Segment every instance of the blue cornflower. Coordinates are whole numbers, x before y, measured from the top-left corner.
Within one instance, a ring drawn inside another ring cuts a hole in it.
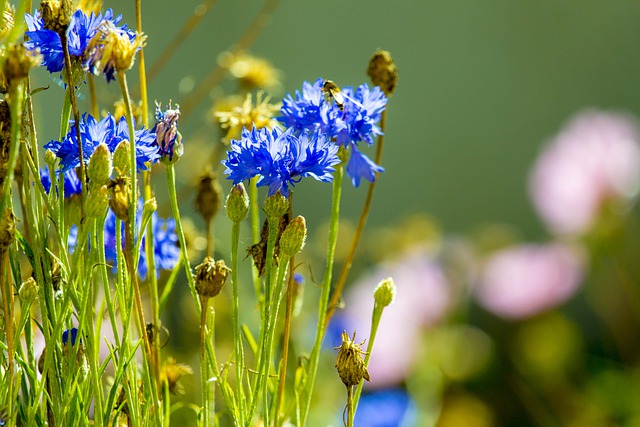
[[[366,393],[366,392],[361,395],[355,416],[354,425],[359,425],[373,427],[407,427],[417,425],[415,402],[403,389],[397,388],[393,388]]]
[[[180,117],[180,110],[178,105],[173,109],[170,101],[167,108],[164,112],[158,102],[156,105],[156,124],[152,130],[156,135],[156,142],[159,147],[160,156],[163,161],[173,162],[174,154],[178,158],[182,156],[183,149],[182,142],[182,137],[178,131],[178,121]]]
[[[154,231],[154,247],[156,274],[157,276],[159,270],[172,270],[180,259],[180,250],[178,246],[178,239],[175,229],[175,222],[172,218],[162,219],[154,212],[151,219]],[[112,210],[109,210],[106,216],[104,234],[106,260],[114,265],[113,269],[116,270],[117,255],[116,246],[116,217]],[[138,274],[143,280],[147,277],[148,267],[146,260],[145,241],[146,236],[143,235],[141,244],[140,257],[138,263]],[[139,226],[142,217],[141,210],[139,210],[136,219],[136,225]],[[124,237],[124,222],[122,225],[122,234]]]
[[[71,345],[73,346],[76,344],[78,329],[74,327],[75,328],[68,329],[64,331],[63,330],[62,339],[62,344],[65,345],[70,341]]]
[[[42,65],[46,67],[50,73],[59,72],[64,68],[64,56],[60,36],[54,31],[44,28],[44,22],[38,10],[34,15],[24,14],[28,29],[25,34],[29,39],[24,45],[31,50],[39,49],[43,59]],[[71,57],[79,58],[84,61],[88,44],[102,22],[107,21],[117,24],[123,19],[121,15],[114,18],[112,9],[108,9],[105,13],[85,15],[80,9],[73,14],[67,33],[69,48],[69,53]],[[121,29],[128,31],[125,24]]]
[[[289,186],[294,186],[302,177],[310,176],[320,181],[329,182],[333,180],[332,172],[336,170],[332,167],[340,162],[337,155],[338,146],[330,142],[323,133],[317,131],[313,133],[302,132],[297,136],[291,128],[285,131],[275,128],[271,131],[265,128],[259,129],[254,127],[252,131],[243,128],[241,140],[232,140],[227,160],[222,162],[228,168],[224,171],[229,177],[236,184],[260,174],[257,186],[269,186],[268,196],[272,195],[279,191],[287,198]]]
[[[339,145],[352,150],[347,167],[347,173],[351,176],[353,185],[357,188],[363,178],[371,182],[375,180],[376,173],[384,172],[384,168],[376,164],[358,149],[358,143],[363,142],[372,146],[375,137],[383,133],[378,125],[381,118],[381,114],[386,107],[387,99],[379,87],[370,88],[365,84],[360,85],[355,91],[350,87],[345,87],[341,91],[345,99],[342,111],[335,103],[327,101],[323,93],[323,79],[317,79],[313,85],[304,81],[302,93],[296,90],[295,99],[290,95],[283,99],[283,105],[281,109],[282,116],[277,119],[288,127],[292,127],[298,133],[304,130],[311,131],[320,130]]]
[[[83,142],[84,163],[88,164],[90,158],[98,145],[103,143],[108,147],[110,152],[114,153],[118,144],[124,140],[129,140],[128,126],[123,116],[117,124],[115,118],[110,114],[98,122],[90,114],[84,113],[80,123],[80,131]],[[63,141],[52,140],[43,147],[50,150],[60,158],[60,172],[65,172],[79,165],[78,143],[75,123],[74,122]],[[136,154],[137,166],[138,171],[146,169],[145,162],[155,162],[159,158],[158,147],[155,143],[155,134],[151,131],[144,128],[135,131]]]
[[[64,174],[64,193],[65,199],[73,195],[80,194],[82,193],[82,187],[81,182],[75,170],[76,169],[68,169]],[[51,188],[51,180],[48,168],[40,168],[40,176],[41,182],[46,192],[49,193]]]

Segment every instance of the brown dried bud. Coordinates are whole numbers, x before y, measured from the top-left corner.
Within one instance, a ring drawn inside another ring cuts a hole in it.
[[[124,220],[128,220],[129,211],[131,200],[131,182],[127,177],[119,176],[116,179],[111,181],[109,185],[109,193],[110,197],[109,201],[109,205],[118,219]]]
[[[19,290],[19,296],[23,309],[27,308],[35,301],[38,296],[38,290],[39,288],[34,278],[29,276],[22,284]]]
[[[5,58],[6,58],[3,66],[2,73],[7,82],[8,87],[7,88],[11,86],[11,83],[27,77],[30,69],[39,65],[41,61],[38,53],[27,50],[22,43],[16,44],[13,43],[8,45],[4,54]]]
[[[222,190],[215,173],[208,168],[198,179],[195,203],[196,210],[200,213],[206,222],[211,221],[216,214],[220,206],[220,202],[222,194]]]
[[[61,36],[65,35],[71,21],[73,12],[71,0],[43,0],[40,5],[40,12],[44,22],[44,27],[47,29],[55,32]]]
[[[10,208],[6,208],[0,221],[0,251],[4,251],[14,242],[15,234],[15,222],[17,218],[13,213],[13,212]]]
[[[196,290],[201,297],[208,298],[217,296],[220,292],[231,270],[227,268],[223,260],[214,262],[212,257],[207,256],[200,265],[196,267],[195,281]]]
[[[389,52],[384,50],[377,50],[370,59],[367,72],[371,79],[373,84],[380,87],[385,94],[387,96],[391,95],[394,90],[398,80],[398,72],[395,64]]]
[[[344,384],[348,387],[355,386],[363,379],[370,381],[370,377],[361,354],[368,354],[361,349],[365,341],[358,344],[355,343],[355,330],[351,340],[346,331],[343,331],[341,336],[342,338],[342,343],[340,347],[335,347],[334,350],[339,350],[336,362],[336,367],[340,377]]]

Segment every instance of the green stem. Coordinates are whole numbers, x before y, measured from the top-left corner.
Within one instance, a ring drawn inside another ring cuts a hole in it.
[[[239,411],[238,418],[240,421],[240,425],[244,425],[245,411],[245,396],[243,380],[244,364],[244,352],[242,342],[241,332],[239,322],[239,304],[238,281],[238,253],[240,229],[240,222],[234,222],[232,226],[231,259],[231,275],[233,296],[232,307],[232,311],[234,334],[234,339],[236,374],[236,383],[239,406]]]
[[[201,312],[200,335],[200,349],[199,353],[200,363],[200,369],[202,401],[202,425],[205,427],[209,426],[209,414],[210,408],[209,404],[208,365],[206,357],[207,329],[208,297],[201,297],[201,305],[202,309]]]
[[[252,244],[258,243],[260,239],[260,221],[257,184],[257,178],[255,177],[250,180],[249,185],[250,213],[252,237]],[[256,268],[251,268],[256,297],[262,312],[261,287],[261,283],[259,273]]]
[[[331,285],[333,266],[338,233],[340,203],[343,175],[343,165],[341,164],[336,167],[334,175],[331,219],[330,217],[329,237],[328,241],[326,265],[319,304],[318,315],[318,321],[313,349],[310,358],[308,372],[308,379],[306,384],[306,398],[303,403],[302,416],[302,425],[306,425],[312,397],[318,365],[321,347],[327,320],[326,315]]]
[[[364,362],[365,364],[365,368],[367,368],[370,360],[374,343],[384,307],[380,307],[376,302],[372,315],[372,322],[370,335],[368,340],[368,344]],[[358,385],[352,400],[352,411],[350,415],[350,425],[353,425],[354,418],[357,407],[364,383],[362,380]]]
[[[197,312],[199,315],[202,310],[199,297],[196,291],[194,278],[187,251],[186,240],[184,233],[179,210],[175,180],[175,173],[173,165],[167,165],[166,168],[169,197],[173,215],[176,225],[182,256],[182,262],[184,267],[189,287],[196,306]]]

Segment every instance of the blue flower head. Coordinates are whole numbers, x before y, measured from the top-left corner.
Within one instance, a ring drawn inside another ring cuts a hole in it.
[[[172,218],[162,219],[154,212],[151,219],[153,225],[154,235],[154,248],[156,276],[160,270],[172,270],[180,259],[180,250],[178,246],[178,239],[175,229],[175,222]],[[104,234],[106,260],[113,264],[114,272],[117,268],[116,233],[116,217],[112,210],[109,210],[106,216]],[[141,245],[140,257],[138,263],[138,273],[141,279],[145,279],[148,272],[148,266],[146,258],[145,243],[146,236],[143,234]],[[141,210],[139,210],[135,220],[138,227],[142,218]],[[122,223],[122,232],[124,236],[124,223]]]
[[[323,79],[317,79],[312,86],[309,82],[304,82],[302,92],[296,91],[294,99],[290,94],[284,99],[281,111],[282,116],[277,119],[286,126],[291,127],[298,134],[304,131],[320,131],[337,144],[346,148],[352,148],[347,172],[352,178],[353,185],[357,187],[363,178],[371,182],[375,180],[375,174],[385,170],[357,149],[360,141],[372,146],[375,138],[383,133],[378,125],[382,113],[386,107],[387,99],[379,87],[370,88],[364,83],[354,91],[352,87],[346,87],[341,90],[345,100],[342,110],[333,102],[327,101],[323,92]]]
[[[76,169],[70,169],[64,173],[64,193],[65,199],[73,195],[80,194],[82,193],[82,187],[81,182],[75,170]],[[46,192],[49,193],[52,185],[50,176],[48,168],[40,168],[40,176],[41,182]]]
[[[70,342],[73,347],[76,343],[78,330],[74,327],[75,328],[68,329],[64,331],[63,330],[62,339],[62,344],[65,345]]]
[[[182,137],[178,131],[178,121],[180,117],[180,110],[177,104],[174,110],[170,102],[166,110],[162,111],[160,103],[156,103],[156,124],[152,130],[156,135],[156,142],[159,147],[159,151],[162,161],[166,161],[170,163],[174,161],[173,157],[176,156],[176,160],[182,156],[183,147],[182,144]]]
[[[259,175],[258,186],[269,186],[268,196],[280,191],[284,197],[288,197],[289,187],[300,181],[303,177],[310,176],[320,181],[329,182],[333,179],[334,166],[340,162],[337,155],[338,147],[327,139],[325,135],[318,131],[312,133],[302,132],[297,136],[291,128],[285,131],[276,128],[271,131],[267,129],[258,129],[254,127],[252,131],[243,128],[241,140],[232,140],[231,149],[228,153],[228,159],[222,162],[228,168],[224,171],[235,184]]]
[[[128,126],[123,116],[117,124],[115,118],[110,114],[99,122],[86,112],[80,121],[80,133],[82,138],[84,162],[88,164],[90,158],[98,145],[102,143],[106,145],[113,154],[118,144],[124,140],[129,140]],[[76,125],[74,122],[63,141],[52,140],[43,147],[50,150],[60,159],[60,172],[65,172],[80,165],[77,136]],[[137,170],[146,170],[146,162],[156,162],[160,156],[155,140],[155,134],[151,131],[144,128],[135,131]]]
[[[24,14],[28,29],[25,34],[29,39],[24,45],[31,50],[38,49],[43,59],[42,65],[51,73],[60,72],[64,66],[64,56],[60,36],[54,31],[44,28],[44,22],[38,10],[34,15]],[[114,18],[112,9],[108,9],[105,13],[87,15],[79,9],[73,15],[67,33],[69,48],[69,53],[72,58],[79,58],[84,64],[87,47],[91,39],[95,35],[98,28],[104,21],[109,21],[116,25],[122,18],[121,14]],[[126,24],[122,28],[126,31]]]

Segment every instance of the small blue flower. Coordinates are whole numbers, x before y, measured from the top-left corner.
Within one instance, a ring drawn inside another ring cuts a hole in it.
[[[25,34],[29,39],[24,45],[31,50],[39,49],[43,59],[42,65],[51,73],[60,72],[64,66],[64,56],[59,35],[55,32],[44,27],[44,22],[37,10],[34,15],[24,14],[28,29]],[[114,18],[112,9],[108,9],[104,14],[96,14],[85,15],[81,10],[77,10],[72,17],[67,33],[70,56],[84,60],[89,40],[95,35],[98,28],[103,21],[110,21],[117,25],[122,19],[121,15]],[[126,31],[126,24],[122,28]]]
[[[279,191],[288,198],[289,186],[293,186],[304,177],[310,176],[320,181],[329,182],[333,180],[332,172],[336,170],[332,167],[340,162],[337,155],[338,147],[327,139],[325,135],[318,131],[312,134],[304,132],[296,136],[291,128],[284,132],[277,128],[270,131],[266,129],[258,129],[254,127],[252,131],[243,129],[241,140],[232,140],[231,149],[228,153],[228,160],[221,162],[228,168],[224,171],[229,177],[236,184],[260,174],[257,186],[269,186],[268,196],[272,195]]]
[[[151,219],[154,231],[154,247],[156,275],[162,270],[172,270],[180,259],[180,250],[178,246],[178,239],[175,229],[175,222],[172,218],[164,219],[158,217],[157,213],[154,212]],[[105,222],[104,238],[105,244],[105,256],[107,261],[113,264],[113,269],[115,272],[117,268],[116,233],[116,215],[109,209]],[[146,236],[143,235],[141,245],[140,256],[138,264],[138,273],[141,279],[145,279],[148,272],[148,267],[146,259],[145,242]],[[138,227],[142,217],[141,210],[139,210],[136,219],[136,224]],[[124,237],[124,224],[122,224],[122,234]]]
[[[160,103],[156,103],[156,124],[152,130],[156,135],[156,144],[160,147],[159,152],[163,161],[172,162],[174,154],[178,158],[182,156],[182,137],[178,131],[178,121],[180,117],[180,110],[177,104],[173,110],[170,102],[166,110],[162,111]]]
[[[64,173],[64,193],[65,199],[73,195],[80,194],[82,193],[82,187],[81,182],[75,170],[76,169],[70,169]],[[49,193],[51,188],[51,181],[48,168],[40,168],[40,176],[41,182],[46,192]]]
[[[83,142],[83,151],[84,161],[86,165],[98,145],[102,143],[106,144],[110,152],[114,153],[118,144],[124,140],[129,140],[128,126],[124,117],[116,124],[115,118],[110,114],[98,122],[90,114],[84,113],[80,123],[80,131]],[[43,147],[49,149],[61,159],[59,173],[64,172],[76,167],[80,164],[79,158],[76,125],[73,121],[70,130],[62,141],[52,140]],[[146,162],[156,162],[160,156],[155,140],[155,134],[144,127],[135,131],[137,170],[146,170]]]
[[[379,87],[371,89],[365,84],[358,87],[355,91],[350,87],[344,87],[341,91],[345,99],[342,111],[335,103],[327,101],[323,93],[323,79],[317,79],[313,85],[304,81],[302,93],[296,90],[295,99],[290,95],[283,99],[283,105],[281,109],[282,116],[277,119],[286,126],[293,128],[296,133],[319,130],[324,133],[337,144],[352,149],[347,172],[352,178],[353,186],[358,187],[362,179],[373,182],[377,173],[385,171],[381,166],[377,165],[357,149],[359,143],[364,142],[369,145],[373,145],[375,137],[383,133],[378,125],[382,113],[386,107],[387,99]]]
[[[403,389],[396,388],[370,392],[366,392],[361,395],[355,416],[354,425],[373,427],[408,427],[417,425],[415,402]]]
[[[63,332],[62,337],[62,344],[65,345],[70,341],[73,347],[76,343],[78,330],[74,327],[75,328],[68,329]]]

